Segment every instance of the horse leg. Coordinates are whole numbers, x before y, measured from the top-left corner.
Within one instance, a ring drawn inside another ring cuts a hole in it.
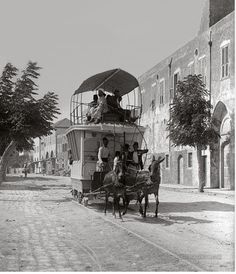
[[[146,217],[146,214],[148,202],[148,195],[149,194],[145,193],[145,199],[144,212],[143,217]]]
[[[158,207],[159,203],[158,194],[155,194],[156,204],[155,216],[157,219],[158,211]]]
[[[120,203],[119,205],[120,199],[119,195],[117,198],[117,203],[119,215],[119,218],[123,221],[120,209]]]
[[[128,206],[130,201],[127,195],[125,194],[124,193],[123,199],[124,209],[123,214],[124,216],[127,212]]]
[[[139,194],[138,194],[137,200],[139,204],[139,213],[143,216],[142,199],[143,201],[144,195],[142,194],[143,195]]]
[[[158,213],[159,199],[159,184],[157,190],[157,191],[155,195],[156,200],[156,204],[155,217],[157,218]]]
[[[117,198],[115,194],[113,194],[113,217],[116,218],[115,210],[115,206],[117,201]]]
[[[105,197],[105,209],[104,212],[106,216],[107,207],[108,203],[108,197],[110,195],[106,192]]]

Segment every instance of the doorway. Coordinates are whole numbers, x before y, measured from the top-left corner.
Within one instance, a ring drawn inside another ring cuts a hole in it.
[[[229,160],[230,154],[230,147],[229,142],[224,142],[221,147],[221,188],[230,188],[230,181],[229,166],[230,158]]]
[[[182,184],[184,184],[184,180],[183,177],[184,179],[183,164],[183,157],[180,155],[178,158],[178,184],[184,185]]]
[[[202,157],[202,173],[203,171],[202,175],[203,183],[205,187],[207,183],[207,156],[205,155],[203,156]]]

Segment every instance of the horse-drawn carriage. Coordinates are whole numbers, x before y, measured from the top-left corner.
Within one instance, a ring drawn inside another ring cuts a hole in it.
[[[113,161],[116,151],[124,151],[125,144],[132,144],[137,141],[140,145],[145,142],[143,135],[145,128],[139,125],[142,109],[142,98],[138,82],[136,78],[130,74],[120,69],[114,69],[97,74],[84,81],[71,97],[71,115],[70,113],[71,126],[66,133],[68,140],[70,152],[72,193],[81,202],[82,198],[86,197],[90,199],[99,193],[104,195],[107,203],[108,195],[113,196],[113,199],[123,197],[126,210],[132,195],[142,189],[140,178],[148,177],[145,182],[150,179],[150,173],[145,177],[137,172],[131,175],[127,170],[124,156],[117,168],[113,170]],[[107,96],[113,96],[114,92],[118,89],[121,97],[120,100],[123,104],[122,109],[116,110],[111,108],[102,114],[98,122],[89,121],[87,115],[90,104],[89,102],[100,88],[104,90]],[[105,171],[98,168],[98,161],[97,156],[101,141],[105,136],[109,142],[108,147],[110,152],[110,156],[107,165],[109,168]],[[114,182],[109,182],[109,174],[114,174],[117,182],[117,188],[114,189]],[[133,184],[126,184],[129,180]],[[106,185],[104,188],[104,181]],[[143,196],[136,196],[139,198]]]

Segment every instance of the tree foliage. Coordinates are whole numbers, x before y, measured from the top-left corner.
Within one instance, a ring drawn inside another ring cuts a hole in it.
[[[219,135],[215,130],[212,122],[211,115],[211,109],[212,107],[209,98],[209,93],[201,79],[201,75],[188,75],[183,81],[179,81],[177,85],[177,94],[173,101],[171,105],[170,112],[170,117],[167,128],[169,131],[169,137],[175,146],[184,146],[201,147],[203,148],[213,142],[216,142]]]
[[[5,67],[0,78],[0,155],[2,155],[6,147],[11,141],[15,141],[18,149],[20,150],[25,149],[31,149],[33,145],[33,138],[34,138],[49,134],[53,128],[52,125],[53,120],[60,111],[57,107],[58,101],[58,96],[52,92],[49,92],[39,99],[37,99],[38,94],[37,92],[38,88],[35,82],[39,77],[39,73],[40,67],[37,66],[37,63],[29,62],[19,77],[18,69],[9,63]]]

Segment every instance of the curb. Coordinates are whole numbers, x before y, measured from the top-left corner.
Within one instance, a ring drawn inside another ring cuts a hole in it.
[[[214,190],[214,189],[205,188],[203,193],[200,193],[198,190],[198,188],[180,188],[173,186],[166,186],[162,184],[161,186],[160,184],[160,189],[172,191],[179,192],[191,193],[196,194],[203,195],[220,196],[234,197],[235,195],[235,194],[234,190],[228,190],[228,193],[225,192],[227,191],[221,192],[219,191],[221,190],[215,191]]]

